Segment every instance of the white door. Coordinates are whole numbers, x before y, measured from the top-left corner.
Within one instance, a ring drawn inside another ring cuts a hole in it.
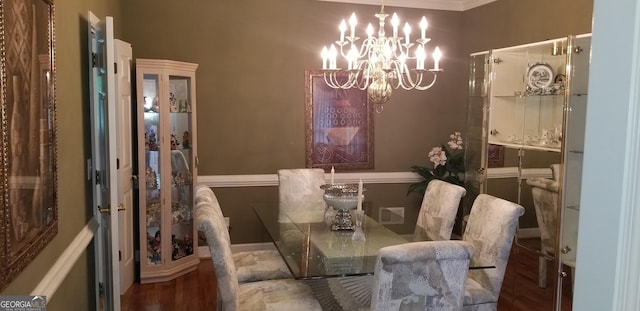
[[[118,199],[119,259],[120,295],[124,294],[134,281],[134,232],[133,187],[132,140],[132,102],[131,91],[132,81],[131,77],[132,49],[129,43],[116,39],[114,40],[116,68],[115,81],[116,108],[117,114],[117,149]]]
[[[93,193],[93,213],[100,226],[96,236],[96,290],[96,310],[120,310],[120,289],[118,252],[113,250],[112,244],[119,240],[118,233],[118,196],[117,153],[116,143],[117,139],[116,128],[115,79],[114,71],[113,22],[112,17],[106,17],[104,22],[100,21],[93,13],[89,11],[89,45],[91,102],[90,106],[92,137],[92,153],[88,166],[89,178],[95,186]]]

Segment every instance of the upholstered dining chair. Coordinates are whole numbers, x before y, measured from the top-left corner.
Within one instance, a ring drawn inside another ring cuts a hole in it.
[[[230,245],[230,238],[218,204],[205,201],[200,201],[196,207],[196,216],[198,224],[198,229],[204,231],[211,253],[211,257],[217,282],[218,293],[217,298],[217,310],[230,311],[257,311],[280,310],[301,310],[310,311],[321,310],[320,305],[307,285],[293,279],[285,279],[261,281],[239,284]]]
[[[467,273],[474,250],[471,243],[459,241],[430,241],[412,242],[380,248],[377,256],[374,275],[350,277],[341,277],[309,280],[305,282],[310,285],[316,297],[326,310],[375,311],[420,310],[436,311],[462,310]]]
[[[289,278],[293,278],[286,264],[280,255],[278,251],[274,250],[261,250],[237,252],[232,254],[233,261],[239,283],[276,279]],[[218,218],[224,219],[218,200],[211,188],[207,186],[199,186],[196,190],[194,201],[196,207],[201,203],[205,203],[217,206],[219,207],[214,209],[210,213],[215,213]]]
[[[547,284],[547,258],[543,255],[554,255],[556,247],[557,216],[559,201],[559,182],[557,179],[537,178],[530,178],[525,181],[531,188],[532,195],[538,226],[540,230],[541,246],[540,250],[544,254],[539,257],[539,275],[538,279],[539,287],[546,288]],[[552,171],[559,170],[559,166]]]
[[[464,241],[428,241],[424,242],[414,242],[381,248],[378,254],[374,275],[371,303],[371,311],[420,310],[433,311],[445,311],[462,310],[463,300],[467,273],[474,249],[472,244]]]
[[[287,222],[289,219],[295,222],[318,222],[323,221],[326,208],[323,198],[324,191],[319,187],[325,184],[325,174],[323,169],[315,168],[301,168],[297,169],[282,169],[278,170],[280,215],[281,222]]]
[[[481,311],[496,310],[499,296],[519,217],[524,214],[524,208],[518,204],[486,194],[481,194],[476,197],[472,206],[468,222],[462,240],[472,243],[475,250],[474,259],[483,263],[492,263],[496,268],[482,269],[474,269],[469,271],[466,285],[463,311]]]
[[[414,233],[413,241],[422,241],[429,240],[433,241],[440,240],[449,240],[451,236],[461,198],[466,194],[465,188],[440,180],[434,179],[429,182],[426,189],[418,216]]]

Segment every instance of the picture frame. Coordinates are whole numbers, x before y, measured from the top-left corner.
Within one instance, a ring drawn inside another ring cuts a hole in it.
[[[1,181],[0,186],[0,199],[2,203],[0,210],[0,291],[7,287],[56,235],[58,231],[56,127],[54,13],[53,0],[0,0],[0,48],[3,52],[1,56],[0,104],[2,108],[0,136],[2,144],[0,162]]]
[[[322,70],[305,70],[305,131],[306,141],[305,146],[306,168],[317,168],[343,170],[374,169],[374,140],[373,105],[369,102],[366,90],[361,90],[357,88],[341,89],[332,88],[324,81],[324,74]]]
[[[489,168],[500,167],[504,167],[504,157],[505,147],[501,145],[488,144],[487,150],[488,162],[488,166]]]

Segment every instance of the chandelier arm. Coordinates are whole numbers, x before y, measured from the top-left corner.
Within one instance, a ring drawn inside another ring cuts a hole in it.
[[[415,89],[420,90],[426,90],[432,87],[435,83],[437,79],[437,72],[429,70],[430,74],[431,72],[433,76],[433,79],[430,84],[423,86],[417,85],[415,88]],[[422,80],[422,77],[421,78]]]
[[[339,89],[345,89],[352,88],[354,84],[357,79],[352,77],[350,72],[347,80],[343,82],[340,81],[342,76],[343,71],[333,71],[331,72],[324,72],[324,79],[326,84],[332,88]],[[338,74],[342,74],[339,78]]]
[[[327,72],[324,72],[323,75],[324,80],[327,85],[332,88],[336,88],[336,86],[334,86],[333,81],[331,79],[331,74]]]
[[[401,88],[405,90],[411,90],[415,88],[415,86],[420,84],[421,80],[421,74],[419,73],[416,74],[416,81],[414,81],[411,74],[412,70],[409,70],[407,65],[399,62],[393,62],[393,70],[394,70],[397,82],[394,88]]]
[[[359,50],[358,59],[361,59],[366,56],[370,54],[371,51],[373,46],[375,46],[376,43],[377,45],[377,40],[375,37],[371,37],[364,40],[362,45]]]
[[[408,90],[426,90],[432,87],[435,83],[437,79],[437,75],[438,71],[432,70],[412,70],[410,71],[405,71],[405,74],[401,75],[400,80],[400,85],[403,89]],[[422,85],[424,74],[426,72],[430,72],[433,76],[432,82],[427,85]],[[415,81],[411,72],[411,71],[415,71]]]
[[[353,69],[349,74],[349,87],[347,88],[352,88],[358,86],[358,82],[360,79],[360,73],[361,71],[357,69]]]

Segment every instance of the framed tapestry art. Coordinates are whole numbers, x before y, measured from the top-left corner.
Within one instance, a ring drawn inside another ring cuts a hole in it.
[[[57,233],[57,198],[55,96],[54,35],[54,8],[52,0],[0,0],[0,34],[1,68],[0,101],[2,116],[0,135],[2,144],[0,162],[1,181],[0,188],[2,207],[0,211],[0,291],[6,287],[38,254]]]
[[[357,88],[343,89],[334,89],[325,84],[322,70],[305,70],[305,105],[306,167],[330,169],[332,167],[343,170],[352,169],[374,169],[373,141],[374,133],[372,107],[368,100],[366,90],[361,90]]]

